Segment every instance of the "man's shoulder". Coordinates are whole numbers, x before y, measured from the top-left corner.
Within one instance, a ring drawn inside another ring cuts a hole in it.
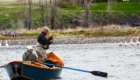
[[[22,56],[25,56],[25,53],[23,53]]]
[[[27,53],[25,52],[22,54],[25,55]]]
[[[36,56],[36,54],[34,53],[30,54]]]
[[[39,37],[45,36],[45,34],[41,33],[40,32]]]
[[[41,33],[38,35],[41,36],[43,34]]]

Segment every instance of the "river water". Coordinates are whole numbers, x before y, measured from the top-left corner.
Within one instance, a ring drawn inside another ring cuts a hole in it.
[[[127,45],[127,47],[123,46],[119,46],[118,43],[96,43],[94,44],[59,44],[51,45],[49,50],[46,51],[50,52],[48,51],[52,51],[58,55],[64,62],[65,66],[71,67],[72,68],[76,68],[84,70],[95,71],[95,70],[99,71],[106,72],[108,73],[108,77],[106,78],[95,76],[89,73],[82,72],[73,70],[65,69],[64,68],[61,74],[61,79],[58,80],[140,80],[140,76],[139,78],[140,72],[140,46],[136,46]],[[15,50],[15,48],[1,48],[0,51],[1,58],[0,59],[0,66],[1,66],[11,61],[16,60],[22,60],[21,58],[23,53],[27,50],[25,49],[17,48],[17,45]],[[0,68],[0,80],[10,80],[4,68]],[[21,47],[25,47],[24,44],[23,46],[19,46]]]

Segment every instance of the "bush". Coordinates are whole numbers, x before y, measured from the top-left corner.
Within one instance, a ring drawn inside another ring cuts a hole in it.
[[[71,5],[69,3],[65,1],[59,0],[58,3],[58,7],[65,8],[67,8]]]

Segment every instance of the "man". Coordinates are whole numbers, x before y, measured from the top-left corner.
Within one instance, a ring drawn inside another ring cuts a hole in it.
[[[50,44],[54,43],[53,42],[52,39],[53,41],[53,35],[49,36],[51,37],[46,38],[47,33],[48,35],[49,29],[49,28],[45,26],[44,28],[43,26],[43,29],[41,33],[39,35],[37,39],[37,45],[36,52],[38,56],[38,58],[40,58],[44,61],[48,60],[46,58],[46,49],[48,49]]]
[[[27,46],[27,50],[22,56],[23,61],[36,61],[37,63],[37,57],[33,52],[33,47],[31,46]]]

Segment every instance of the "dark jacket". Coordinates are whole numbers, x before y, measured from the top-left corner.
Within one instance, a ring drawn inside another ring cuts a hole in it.
[[[46,38],[46,34],[45,34],[42,32],[41,32],[38,37],[37,40],[37,42],[41,44],[42,45],[47,45],[47,48],[44,49],[48,49],[51,42],[50,42],[53,38],[52,37]]]

